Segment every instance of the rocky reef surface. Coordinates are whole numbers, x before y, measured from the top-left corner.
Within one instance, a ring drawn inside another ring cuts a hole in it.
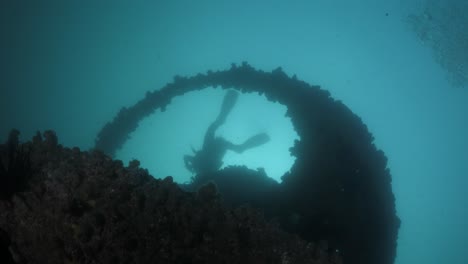
[[[190,77],[176,76],[172,82],[157,90],[147,92],[143,98],[134,105],[120,110],[98,133],[94,149],[103,151],[83,152],[76,148],[61,147],[54,133],[50,131],[38,135],[30,142],[19,144],[18,131],[12,132],[7,143],[1,146],[0,187],[0,251],[14,263],[235,263],[337,263],[356,264],[394,264],[400,220],[396,212],[391,175],[384,152],[376,147],[373,136],[362,120],[340,101],[333,98],[328,91],[286,74],[280,67],[268,73],[254,68],[244,61],[241,65],[232,64],[229,69],[198,74]],[[111,158],[139,126],[139,122],[159,109],[163,112],[175,97],[208,87],[234,89],[242,93],[258,93],[270,101],[279,103],[287,107],[286,114],[300,138],[289,151],[296,159],[290,171],[283,175],[281,184],[273,181],[261,170],[253,171],[241,166],[237,166],[196,174],[190,184],[176,185],[170,178],[155,180],[134,160],[127,167]]]
[[[99,151],[82,151],[77,148],[68,148],[60,145],[54,131],[39,132],[31,141],[19,143],[19,131],[12,131],[7,143],[0,146],[0,245],[1,263],[283,263],[302,263],[321,264],[342,263],[340,255],[328,248],[327,241],[307,242],[295,235],[282,231],[274,221],[266,221],[261,211],[247,206],[229,207],[223,202],[215,184],[207,183],[194,192],[183,191],[169,176],[164,179],[155,179],[135,161],[126,166]]]

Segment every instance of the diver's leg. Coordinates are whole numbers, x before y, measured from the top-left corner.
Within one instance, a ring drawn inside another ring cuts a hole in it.
[[[221,109],[216,121],[219,122],[219,125],[223,124],[227,116],[233,108],[237,101],[238,97],[238,92],[237,92],[233,90],[229,90],[224,97],[223,103],[222,104]]]
[[[211,123],[207,130],[205,134],[204,141],[203,145],[204,147],[214,140],[215,136],[215,132],[218,128],[220,126],[224,123],[228,115],[236,103],[238,97],[238,93],[235,91],[232,90],[228,91],[224,98],[219,115],[215,121]]]

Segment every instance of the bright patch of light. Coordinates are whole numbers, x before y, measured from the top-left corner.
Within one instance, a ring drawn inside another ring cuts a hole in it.
[[[268,175],[278,181],[282,175],[290,169],[294,162],[295,158],[290,156],[289,149],[293,144],[295,139],[299,138],[292,126],[290,119],[285,117],[286,107],[277,103],[270,103],[266,98],[253,94],[243,94],[240,96],[236,106],[233,110],[223,126],[218,131],[217,135],[220,135],[234,143],[240,144],[252,136],[259,133],[267,133],[270,137],[270,141],[262,146],[250,149],[241,154],[229,151],[224,158],[224,165],[244,165],[251,169],[264,168]]]
[[[197,150],[201,148],[204,135],[209,125],[217,118],[226,90],[217,89],[207,89],[197,92],[192,92],[174,99],[165,112],[158,111],[141,122],[139,127],[131,136],[122,149],[116,153],[116,157],[123,160],[124,164],[133,159],[139,159],[142,167],[147,168],[154,177],[161,178],[171,175],[178,182],[188,182],[192,174],[184,167],[183,156],[192,153],[191,147]],[[286,107],[279,104],[275,104],[256,94],[240,94],[237,103],[223,125],[218,130],[216,134],[234,143],[240,144],[253,135],[260,133],[267,133],[270,137],[270,141],[264,145],[248,150],[241,154],[228,151],[223,160],[224,166],[233,165],[244,165],[251,169],[263,168],[269,176],[280,182],[281,176],[290,169],[295,159],[289,155],[289,149],[298,137],[293,128],[289,118],[285,117]]]

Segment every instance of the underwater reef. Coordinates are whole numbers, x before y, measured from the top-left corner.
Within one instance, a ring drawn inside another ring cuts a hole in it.
[[[266,217],[279,222],[282,229],[295,234],[310,242],[327,241],[330,248],[342,255],[346,264],[391,264],[395,261],[397,239],[400,222],[395,210],[395,199],[391,186],[391,177],[384,152],[376,148],[373,137],[362,120],[340,101],[333,99],[328,91],[300,80],[295,75],[291,77],[278,68],[270,72],[255,69],[245,61],[240,65],[232,64],[228,70],[210,71],[189,77],[176,76],[173,81],[160,89],[146,93],[145,97],[131,107],[121,109],[112,121],[106,124],[98,134],[95,147],[110,155],[115,153],[138,127],[138,122],[160,109],[163,113],[174,97],[190,92],[212,87],[226,89],[234,89],[242,93],[257,93],[265,96],[267,100],[279,103],[287,107],[286,116],[290,118],[294,128],[299,136],[290,152],[296,159],[290,171],[283,175],[281,184],[276,185],[265,179],[265,174],[231,169],[195,176],[192,185],[183,187],[193,191],[209,181],[216,183],[221,194],[225,194],[224,203],[230,205],[237,205],[247,201],[252,206],[263,211]],[[246,190],[246,185],[254,189],[259,191]],[[255,179],[255,175],[263,179]],[[253,176],[245,177],[246,173]]]
[[[0,253],[4,252],[18,263],[36,262],[59,263],[149,263],[311,263],[394,264],[400,220],[396,213],[390,173],[385,154],[374,145],[374,139],[361,119],[342,103],[333,99],[327,91],[302,81],[295,76],[290,77],[279,68],[270,72],[258,71],[245,62],[240,65],[232,64],[231,69],[186,77],[176,76],[172,82],[158,90],[147,92],[144,98],[131,107],[121,109],[113,120],[106,124],[97,136],[95,150],[87,152],[61,146],[53,132],[49,131],[44,134],[45,139],[39,134],[30,142],[19,144],[17,149],[27,149],[18,162],[28,161],[27,177],[20,177],[22,184],[11,183],[16,189],[0,200]],[[113,155],[138,127],[139,122],[159,109],[164,110],[174,97],[209,87],[220,87],[224,89],[235,89],[243,93],[257,92],[271,101],[283,104],[299,137],[289,152],[297,159],[290,171],[283,175],[281,183],[274,182],[262,169],[253,171],[242,166],[232,166],[219,170],[197,173],[190,184],[175,184],[171,177],[155,179],[134,160],[125,168],[121,161],[111,159]],[[9,159],[8,148],[2,145],[2,161]],[[2,171],[0,181],[12,178]]]
[[[66,148],[59,144],[53,131],[46,131],[44,139],[40,133],[31,141],[16,145],[15,151],[21,148],[28,148],[27,159],[30,163],[27,179],[17,178],[26,184],[0,199],[0,259],[2,264],[15,263],[207,263],[281,263],[342,264],[340,256],[329,252],[327,242],[310,243],[279,229],[278,225],[266,221],[260,211],[247,206],[229,208],[222,203],[220,194],[213,183],[205,184],[194,193],[183,191],[170,177],[155,180],[146,170],[139,167],[138,161],[132,161],[126,168],[121,161],[114,160],[100,151],[83,152],[76,148]],[[1,146],[0,154],[3,161],[15,158],[6,149],[11,140],[17,140],[17,134],[12,136],[7,144]],[[8,179],[2,170],[0,177],[1,185]],[[27,162],[23,159],[16,162]]]

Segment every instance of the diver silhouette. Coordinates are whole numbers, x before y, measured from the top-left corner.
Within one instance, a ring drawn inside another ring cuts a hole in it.
[[[222,160],[227,150],[230,150],[239,153],[241,153],[247,150],[264,144],[270,140],[269,136],[265,133],[260,133],[251,137],[241,144],[234,144],[221,137],[216,137],[215,134],[216,130],[224,123],[228,115],[236,103],[237,101],[238,95],[237,91],[229,90],[225,96],[218,116],[215,121],[211,123],[206,132],[205,135],[202,148],[197,151],[192,148],[194,155],[184,155],[184,161],[185,165],[188,170],[198,175],[216,171],[224,164]]]

